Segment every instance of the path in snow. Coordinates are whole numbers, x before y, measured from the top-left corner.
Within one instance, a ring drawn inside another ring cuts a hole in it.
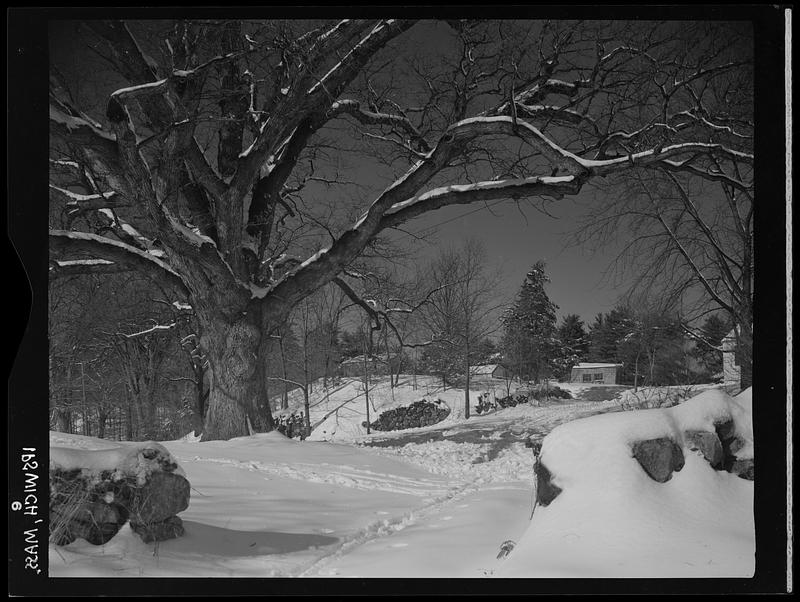
[[[502,561],[497,555],[504,541],[517,539],[529,525],[531,498],[530,486],[524,482],[478,487],[474,483],[447,500],[417,510],[403,520],[371,536],[355,539],[314,563],[303,572],[300,576],[341,577],[490,577]],[[431,545],[432,538],[438,543],[435,547]]]

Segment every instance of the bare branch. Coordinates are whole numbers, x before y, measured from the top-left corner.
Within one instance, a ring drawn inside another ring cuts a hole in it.
[[[96,259],[102,259],[146,274],[177,292],[183,297],[187,297],[189,293],[181,277],[166,264],[157,258],[145,252],[125,244],[92,234],[57,230],[49,230],[50,253],[59,253],[68,254],[83,253],[91,256]],[[107,264],[96,264],[98,268],[108,268]],[[88,267],[88,263],[83,266]]]

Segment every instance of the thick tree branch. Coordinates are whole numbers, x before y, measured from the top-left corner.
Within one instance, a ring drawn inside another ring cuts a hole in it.
[[[124,177],[124,172],[117,153],[117,146],[115,137],[99,129],[94,125],[84,119],[72,116],[64,112],[56,105],[51,102],[49,112],[50,132],[52,136],[79,151],[94,174],[104,179],[110,188],[129,196],[129,190]]]
[[[575,195],[580,189],[583,183],[573,175],[562,177],[534,177],[517,180],[501,180],[462,185],[453,185],[432,190],[410,200],[394,205],[381,219],[379,229],[383,229],[395,227],[424,213],[449,205],[474,203],[502,199],[519,199],[537,196],[541,196],[559,199],[566,195]]]
[[[164,262],[150,254],[123,243],[92,234],[59,230],[49,230],[49,246],[51,254],[69,255],[80,254],[88,255],[97,260],[104,260],[126,268],[144,273],[178,293],[183,297],[187,297],[189,293],[187,288],[181,277]],[[97,269],[102,270],[109,270],[110,266],[105,263],[96,263]],[[93,264],[85,263],[81,267],[90,268]],[[82,264],[71,264],[77,266]]]

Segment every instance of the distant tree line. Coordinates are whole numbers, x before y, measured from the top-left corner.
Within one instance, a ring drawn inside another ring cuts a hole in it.
[[[287,411],[292,390],[302,395],[306,426],[310,426],[309,403],[315,386],[327,387],[339,383],[342,361],[369,357],[346,374],[360,378],[388,377],[392,386],[398,386],[401,374],[435,375],[444,387],[468,388],[478,365],[500,364],[515,378],[537,382],[547,379],[569,380],[572,366],[583,361],[622,363],[621,382],[638,386],[707,382],[721,375],[721,340],[732,327],[723,314],[710,314],[691,338],[677,316],[623,302],[608,312],[598,314],[588,326],[576,313],[556,318],[558,306],[549,299],[545,286],[549,280],[544,262],[534,263],[511,304],[497,298],[497,279],[479,242],[467,241],[461,246],[443,249],[413,273],[402,276],[385,270],[365,280],[360,296],[370,300],[368,313],[338,287],[325,287],[296,306],[290,320],[273,330],[265,341],[263,369],[271,412]],[[210,385],[207,359],[197,336],[196,320],[189,306],[169,301],[157,284],[129,272],[100,279],[92,274],[53,279],[50,288],[50,416],[52,429],[106,438],[134,440],[177,438],[191,431],[202,432]]]
[[[620,303],[609,312],[599,313],[588,327],[577,314],[566,314],[557,324],[556,313],[558,308],[548,297],[545,286],[548,281],[544,263],[539,260],[528,273],[515,301],[502,316],[503,334],[501,349],[504,364],[515,377],[536,382],[551,378],[568,381],[573,366],[580,362],[622,363],[621,382],[633,385],[669,385],[705,382],[721,377],[722,366],[721,341],[732,328],[731,322],[721,312],[708,315],[696,333],[684,328],[681,316],[648,306],[644,301]]]

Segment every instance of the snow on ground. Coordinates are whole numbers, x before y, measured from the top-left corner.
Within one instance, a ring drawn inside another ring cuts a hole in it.
[[[539,407],[526,404],[463,420],[463,390],[438,390],[432,379],[402,377],[403,385],[393,390],[383,381],[370,390],[372,420],[386,410],[422,399],[442,399],[453,411],[444,422],[421,429],[365,434],[363,384],[347,380],[325,392],[320,386],[312,397],[311,422],[319,425],[307,441],[290,440],[275,432],[221,442],[199,442],[192,437],[161,443],[183,469],[192,486],[190,507],[181,514],[186,532],[183,538],[146,545],[126,526],[104,546],[93,546],[80,539],[65,547],[50,546],[50,577],[116,576],[219,576],[466,577],[563,575],[604,576],[740,575],[746,573],[747,558],[752,560],[752,484],[724,473],[707,474],[703,460],[688,456],[686,467],[666,484],[648,483],[630,474],[630,459],[609,443],[617,430],[661,432],[677,421],[702,423],[708,413],[677,407],[652,422],[647,411],[579,418],[619,409],[616,401],[594,402],[563,400]],[[540,439],[555,429],[545,443],[549,461],[560,454],[565,490],[548,508],[537,508],[531,522],[534,457],[523,441],[528,435]],[[126,444],[51,432],[51,445],[64,448],[110,450]],[[573,467],[570,453],[592,468],[608,461],[607,479]],[[737,398],[737,426],[748,423],[747,402]],[[577,443],[557,433],[574,424],[581,434]],[[497,556],[506,539],[519,543],[507,558]],[[622,549],[628,551],[622,567],[612,563]],[[301,409],[302,398],[293,394],[290,409]],[[625,427],[612,427],[616,415],[624,417]],[[732,404],[724,400],[714,406],[719,413]],[[661,528],[682,535],[666,537]]]
[[[733,419],[739,436],[752,445],[751,415],[745,410],[752,396],[749,391],[735,401],[719,390],[709,390],[675,407],[608,414],[562,424],[547,435],[541,453],[541,461],[555,476],[553,482],[564,490],[549,506],[537,508],[530,526],[500,572],[503,577],[752,577],[754,570],[753,482],[713,468],[699,453],[684,450],[686,465],[664,484],[650,479],[632,456],[631,443],[637,440],[665,437],[681,442],[685,430],[704,429],[713,431],[713,423]]]

